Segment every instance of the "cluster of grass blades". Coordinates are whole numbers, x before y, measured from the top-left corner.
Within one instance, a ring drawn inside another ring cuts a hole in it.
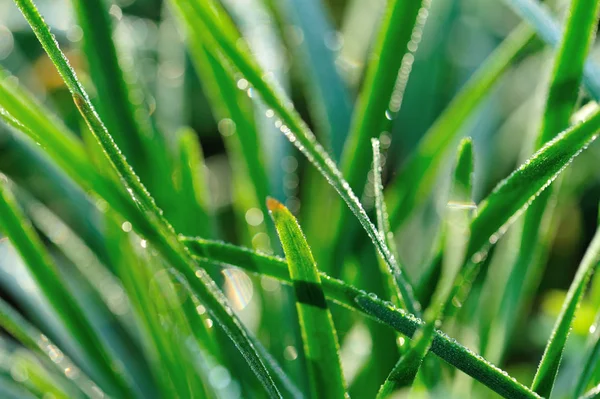
[[[386,176],[385,162],[393,116],[400,111],[418,46],[428,21],[431,1],[389,0],[373,44],[355,107],[328,40],[335,33],[319,0],[289,0],[236,4],[211,0],[167,0],[160,32],[185,47],[212,113],[217,118],[230,165],[231,184],[233,216],[224,222],[215,211],[213,190],[196,132],[171,120],[141,93],[148,89],[126,69],[113,24],[123,10],[105,0],[70,0],[82,38],[87,70],[75,70],[33,0],[14,0],[71,97],[75,120],[61,120],[6,71],[0,68],[0,326],[6,332],[0,338],[0,398],[222,398],[255,397],[334,398],[429,394],[434,397],[495,394],[507,398],[549,397],[561,379],[561,365],[578,309],[590,284],[592,301],[600,305],[600,280],[591,277],[600,259],[600,233],[596,233],[582,259],[548,337],[535,375],[518,379],[496,365],[503,362],[519,316],[541,279],[549,240],[558,228],[551,222],[557,197],[571,186],[561,184],[570,164],[594,142],[600,131],[600,108],[591,100],[580,110],[582,99],[600,100],[600,69],[587,57],[594,41],[600,0],[570,0],[562,31],[544,6],[529,0],[505,0],[523,20],[481,64],[419,140],[397,174]],[[552,50],[552,73],[543,83],[545,103],[532,152],[483,199],[475,203],[476,137],[459,140],[466,122],[481,107],[505,72],[543,42]],[[297,51],[311,71],[304,79],[313,103],[308,107],[317,132],[311,130],[268,65],[253,55],[269,43],[275,25],[291,24],[302,33]],[[415,215],[436,201],[444,204],[438,212],[437,238],[426,244],[432,256],[415,271],[406,265],[401,232]],[[561,394],[579,398],[598,397],[600,321],[595,321],[571,382],[560,382]],[[518,241],[510,250],[516,254],[502,286],[487,272],[506,231],[516,224]],[[272,169],[274,159],[285,171],[304,166],[304,193],[331,198],[308,198],[299,214],[296,196]],[[231,16],[251,14],[258,3],[273,26],[250,40],[242,35]],[[302,158],[267,153],[264,123],[271,122]],[[463,311],[461,305],[480,299],[487,286],[502,298],[494,307]],[[175,66],[177,53],[163,47],[158,55],[165,68]],[[251,305],[239,306],[249,285],[255,292]],[[472,330],[479,330],[479,341],[462,341]],[[311,224],[306,237],[300,225]],[[370,338],[352,342],[360,333]],[[471,384],[458,384],[467,375]],[[227,243],[232,236],[242,245]],[[366,357],[359,365],[357,351]]]

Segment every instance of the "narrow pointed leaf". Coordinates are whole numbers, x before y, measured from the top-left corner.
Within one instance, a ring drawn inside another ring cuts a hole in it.
[[[540,398],[536,394],[514,380],[503,371],[439,331],[435,329],[431,350],[435,354],[496,392],[507,398]],[[423,322],[417,318],[376,297],[343,282],[320,273],[321,284],[327,299],[348,309],[361,312],[405,335],[411,337],[419,327],[423,326]],[[284,283],[294,284],[289,274],[286,260],[281,258],[267,255],[244,248],[221,242],[188,237],[183,239],[193,253],[199,258],[207,262],[211,262],[217,267],[221,267],[225,264],[240,268],[250,273],[272,277]]]
[[[380,141],[374,138],[371,140],[373,152],[373,179],[378,230],[379,233],[384,239],[393,256],[395,262],[388,265],[384,262],[379,262],[381,271],[387,283],[389,292],[393,302],[405,307],[408,311],[416,315],[420,315],[420,305],[414,295],[414,289],[409,281],[406,273],[399,262],[393,234],[390,228],[389,223],[387,210],[383,195],[382,172],[380,149]]]
[[[100,340],[97,334],[91,326],[79,304],[75,300],[70,292],[66,290],[66,286],[36,233],[19,210],[14,200],[8,191],[5,184],[0,184],[0,228],[11,241],[25,262],[29,271],[58,317],[69,332],[80,344],[80,348],[92,359],[97,367],[96,371],[106,385],[105,391],[117,394],[132,395],[130,388],[125,381],[123,376],[112,369],[116,361],[107,350],[105,343]]]
[[[442,274],[433,295],[431,304],[424,313],[424,325],[416,331],[409,349],[399,360],[378,392],[378,398],[386,398],[396,389],[411,385],[433,341],[436,323],[441,320],[455,292],[462,285],[461,268],[464,263],[464,257],[469,235],[469,225],[474,207],[471,199],[472,195],[473,157],[472,143],[470,139],[464,139],[459,146],[457,160],[448,202],[448,210],[443,224],[445,240],[443,251],[443,265]]]
[[[491,194],[479,204],[477,214],[471,225],[471,238],[467,252],[467,260],[479,251],[487,247],[490,237],[497,232],[503,232],[538,195],[542,192],[552,183],[577,155],[595,140],[600,129],[600,111],[596,110],[587,120],[563,132],[539,150],[520,167],[508,177],[498,184]]]
[[[211,37],[218,48],[208,49],[212,52],[221,51],[243,75],[255,91],[280,119],[282,132],[304,155],[319,171],[343,199],[358,219],[386,263],[391,264],[395,261],[387,246],[368,217],[358,198],[342,175],[335,163],[318,142],[312,132],[294,109],[292,104],[282,93],[270,79],[263,78],[264,74],[249,54],[237,45],[231,22],[224,18],[222,9],[217,3],[211,0],[199,3],[195,0],[171,0],[177,4],[191,4],[189,11],[194,12],[196,16],[207,28],[206,35]]]
[[[556,321],[551,335],[539,365],[532,384],[532,389],[541,395],[548,397],[550,396],[562,357],[563,352],[573,321],[575,317],[575,313],[584,294],[589,279],[595,268],[600,260],[600,230],[598,230],[586,252],[570,287],[560,313]]]
[[[309,380],[311,384],[312,397],[346,398],[345,384],[341,368],[339,356],[339,346],[336,332],[331,315],[326,302],[318,270],[303,234],[297,222],[288,209],[276,200],[269,198],[267,202],[271,216],[274,222],[284,250],[294,288],[307,365]]]
[[[460,133],[462,127],[473,112],[483,101],[503,74],[516,60],[533,37],[533,31],[526,25],[521,25],[514,30],[494,51],[467,82],[421,139],[415,151],[392,182],[386,191],[386,201],[389,205],[390,221],[392,229],[396,229],[402,224],[415,208],[421,204],[431,194],[440,171],[440,167],[446,158],[451,147]]]
[[[334,159],[340,159],[345,141],[349,132],[352,109],[352,102],[344,81],[337,70],[335,57],[337,53],[327,46],[327,41],[337,33],[329,20],[326,9],[321,0],[286,0],[281,2],[289,21],[298,26],[305,37],[299,47],[303,61],[301,65],[306,65],[310,72],[307,76],[308,92],[312,94],[308,97],[311,102],[314,118],[322,132],[328,139]]]
[[[131,210],[135,220],[131,220],[132,225],[154,242],[157,248],[172,265],[185,277],[194,293],[205,303],[207,309],[221,325],[244,357],[270,397],[279,397],[280,393],[263,361],[257,353],[251,337],[239,320],[232,312],[223,294],[216,288],[215,284],[204,270],[195,268],[194,263],[189,257],[172,228],[164,218],[161,211],[156,205],[154,200],[125,159],[91,104],[87,95],[65,57],[34,4],[31,0],[14,0],[33,29],[35,34],[59,72],[73,96],[74,102],[124,184],[131,196],[143,210],[143,216]],[[269,368],[279,368],[270,359],[266,359]]]

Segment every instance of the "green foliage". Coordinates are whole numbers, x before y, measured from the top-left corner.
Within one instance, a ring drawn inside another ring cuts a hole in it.
[[[67,7],[77,25],[65,37],[50,14],[45,21],[34,0],[13,0],[29,26],[18,33],[0,17],[0,323],[0,397],[100,398],[373,397],[420,394],[489,397],[490,391],[505,398],[597,397],[600,378],[600,315],[596,317],[582,354],[577,326],[586,303],[600,304],[599,280],[587,285],[599,260],[600,234],[595,233],[557,314],[546,309],[547,286],[538,287],[556,271],[546,267],[557,255],[551,247],[584,239],[568,230],[572,208],[598,193],[593,143],[600,130],[600,108],[587,98],[600,99],[600,74],[588,54],[594,41],[600,0],[571,0],[562,30],[546,6],[527,0],[506,0],[524,21],[505,35],[512,23],[494,15],[464,16],[455,4],[402,0],[387,1],[376,32],[354,46],[372,49],[360,59],[344,59],[341,35],[359,24],[350,17],[376,11],[377,5],[353,0],[338,29],[340,12],[316,0],[265,0],[240,4],[226,0],[169,0],[153,15],[151,3],[138,0],[124,6],[105,0],[72,0]],[[527,104],[515,111],[498,100],[500,92],[530,84],[524,80],[539,80],[544,106],[540,117]],[[536,35],[553,49],[549,79],[518,77],[529,63],[545,62]],[[42,45],[42,57],[31,51],[31,60],[4,58],[6,30],[14,47]],[[524,119],[542,121],[522,162],[513,153],[527,145]],[[464,35],[480,17],[497,21],[485,34]],[[431,69],[429,58],[443,48],[445,65]],[[532,320],[522,321],[528,303],[542,303]],[[517,328],[525,345],[533,347],[527,353],[511,339]],[[359,89],[348,76],[365,66]],[[458,143],[458,152],[453,168],[447,158]],[[285,139],[294,145],[285,150],[272,143]],[[511,350],[526,358],[516,368]],[[493,125],[506,118],[507,129]]]

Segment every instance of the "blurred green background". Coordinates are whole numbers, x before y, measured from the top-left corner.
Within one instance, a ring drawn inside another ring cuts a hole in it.
[[[234,164],[229,160],[223,138],[230,134],[227,120],[216,121],[203,91],[204,83],[198,79],[172,14],[161,0],[113,0],[110,10],[122,68],[138,89],[131,93],[134,104],[143,104],[170,146],[178,128],[189,125],[199,136],[205,158],[212,209],[218,217],[220,239],[280,254],[278,244],[270,242],[265,230],[266,217],[256,205],[245,210],[243,224],[237,222],[231,183]],[[491,0],[432,0],[430,14],[412,68],[400,111],[390,117],[389,131],[382,137],[386,160],[383,179],[389,181],[421,137],[473,72],[520,21],[502,2]],[[364,68],[385,4],[384,0],[335,0],[318,2],[326,18],[322,21],[314,21],[307,31],[300,25],[293,7],[303,2],[291,0],[222,0],[251,46],[261,65],[276,76],[305,120],[320,133],[311,108],[313,92],[306,78],[308,58],[303,45],[315,31],[324,32],[322,39],[346,85],[347,103],[339,98],[338,111],[348,113],[362,82]],[[545,272],[532,287],[530,303],[522,309],[503,367],[522,381],[530,381],[573,275],[596,226],[600,191],[600,149],[596,146],[575,160],[558,198],[557,233],[551,243]],[[537,131],[543,104],[543,87],[550,71],[552,51],[535,41],[505,75],[466,125],[462,134],[473,136],[476,150],[475,200],[483,199],[500,179],[508,175],[530,151],[533,134]],[[80,119],[70,95],[24,19],[10,0],[0,0],[0,64],[60,117],[74,132],[81,132]],[[272,125],[262,121],[270,193],[283,201],[304,223],[303,204],[315,200],[332,193],[310,191],[316,183],[310,166]],[[414,277],[428,261],[434,245],[441,205],[435,199],[409,218],[397,235],[401,258]],[[95,92],[81,48],[83,30],[77,26],[69,0],[37,0],[37,5],[93,99]],[[269,348],[268,327],[277,328],[278,321],[261,319],[258,290],[277,293],[279,285],[267,279],[249,278],[241,272],[227,271],[223,273],[225,290],[245,322],[254,330],[265,330],[260,336]],[[58,190],[19,160],[25,147],[17,144],[7,129],[0,129],[0,170],[15,181],[26,180],[38,190]],[[374,339],[358,322],[341,328],[342,359],[350,380],[359,379]],[[582,347],[596,311],[590,299],[580,309],[562,367],[567,370]],[[0,241],[0,285],[6,298],[22,306],[10,284],[24,284],[11,265],[16,260],[4,241]],[[494,259],[479,276],[479,291],[485,291],[485,278],[506,278],[509,252],[501,259]],[[269,349],[291,369],[298,356],[293,345],[293,334],[271,329],[272,333],[289,334],[289,344]],[[462,306],[465,316],[488,305],[484,295]],[[458,340],[477,351],[477,331],[462,331]],[[366,190],[362,203],[372,207],[372,191]],[[559,15],[567,2],[555,2],[550,5]],[[590,298],[600,295],[600,284],[595,283]],[[439,190],[443,190],[448,176],[441,176]],[[591,56],[598,60],[600,49],[594,48]],[[236,84],[244,90],[242,78]],[[568,371],[559,377],[569,379]],[[351,273],[343,278],[352,282]],[[306,233],[311,244],[310,227]]]

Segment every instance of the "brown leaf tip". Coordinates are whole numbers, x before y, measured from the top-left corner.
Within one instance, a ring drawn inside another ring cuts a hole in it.
[[[271,197],[268,197],[267,200],[267,208],[272,212],[285,209],[285,207],[282,203],[275,199]]]

